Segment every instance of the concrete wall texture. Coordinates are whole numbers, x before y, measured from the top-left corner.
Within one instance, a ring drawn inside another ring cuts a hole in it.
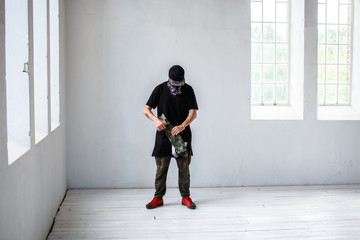
[[[66,8],[67,128],[67,179],[70,187],[153,187],[155,164],[151,154],[154,142],[155,125],[142,115],[142,109],[154,87],[167,79],[168,68],[175,63],[185,67],[187,82],[194,87],[199,105],[198,118],[192,123],[194,154],[191,167],[192,187],[238,186],[247,185],[319,184],[359,183],[360,155],[359,145],[360,121],[320,121],[316,119],[316,59],[316,33],[317,1],[306,1],[305,20],[304,120],[280,121],[250,120],[250,0],[240,0],[213,1],[207,0],[194,1],[162,0],[132,1],[115,1],[78,0],[67,1]],[[168,178],[169,186],[177,186],[177,166],[172,162]]]

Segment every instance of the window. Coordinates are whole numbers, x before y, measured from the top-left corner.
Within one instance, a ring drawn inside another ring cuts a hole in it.
[[[23,0],[5,0],[5,68],[6,90],[7,134],[8,164],[12,163],[48,135],[49,131],[55,129],[60,125],[59,116],[60,111],[59,80],[59,4],[58,0],[35,0],[31,1]],[[29,10],[28,1],[31,5],[32,13],[28,14]]]
[[[358,5],[355,5],[353,0],[318,0],[318,72],[317,76],[318,90],[318,103],[317,114],[319,120],[360,120],[360,69],[354,66],[360,66],[360,53],[359,49],[360,35],[360,9]]]
[[[34,89],[34,106],[35,128],[35,143],[37,143],[47,136],[48,132],[48,75],[47,46],[47,7],[46,0],[33,0],[33,67]]]
[[[304,0],[291,1],[289,0],[252,0],[251,3],[251,119],[276,120],[298,120],[303,119],[303,112],[304,70]]]
[[[251,80],[252,88],[252,105],[289,105],[289,53],[289,21],[288,0],[252,0],[252,6],[251,39],[252,43],[251,47],[252,53],[252,76]]]
[[[50,62],[49,60],[50,68],[50,93],[51,107],[50,105],[51,113],[51,131],[55,130],[60,124],[60,107],[59,70],[59,4],[58,0],[49,1],[49,27],[50,37],[49,35],[50,41],[49,43],[50,47]]]
[[[350,0],[319,0],[318,3],[318,105],[351,105],[351,98],[352,46],[352,33],[353,29],[352,24],[353,17],[352,10],[352,4]]]
[[[28,42],[28,7],[27,0],[5,0],[5,56],[6,59],[5,64],[6,93],[7,121],[7,131],[8,161],[10,165],[13,162],[27,151],[30,147],[30,117],[29,80],[29,76],[27,72],[28,68],[29,55]]]

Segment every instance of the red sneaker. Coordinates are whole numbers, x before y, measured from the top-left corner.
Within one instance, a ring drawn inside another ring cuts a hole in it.
[[[146,205],[147,210],[148,209],[152,209],[163,205],[163,200],[160,199],[156,197],[154,197],[151,202]]]
[[[190,197],[189,196],[187,197],[182,199],[182,205],[186,205],[187,207],[191,209],[195,209],[196,207],[195,203],[194,203]]]

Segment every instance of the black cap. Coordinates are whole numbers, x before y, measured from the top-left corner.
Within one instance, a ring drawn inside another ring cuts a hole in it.
[[[169,70],[169,78],[174,81],[180,82],[184,81],[184,74],[185,74],[184,70],[181,66],[177,65],[172,66]]]

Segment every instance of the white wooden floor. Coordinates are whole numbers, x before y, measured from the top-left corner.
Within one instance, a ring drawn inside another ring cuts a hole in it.
[[[181,199],[177,189],[169,189],[164,199],[164,207],[149,210],[144,207],[152,198],[153,189],[101,189],[69,190],[65,199],[56,217],[54,227],[48,239],[178,239],[186,240],[191,239],[302,239],[326,240],[337,239],[360,240],[360,185],[335,186],[306,186],[262,187],[218,188],[191,188],[193,201],[197,204],[197,210],[190,210],[180,204]]]

